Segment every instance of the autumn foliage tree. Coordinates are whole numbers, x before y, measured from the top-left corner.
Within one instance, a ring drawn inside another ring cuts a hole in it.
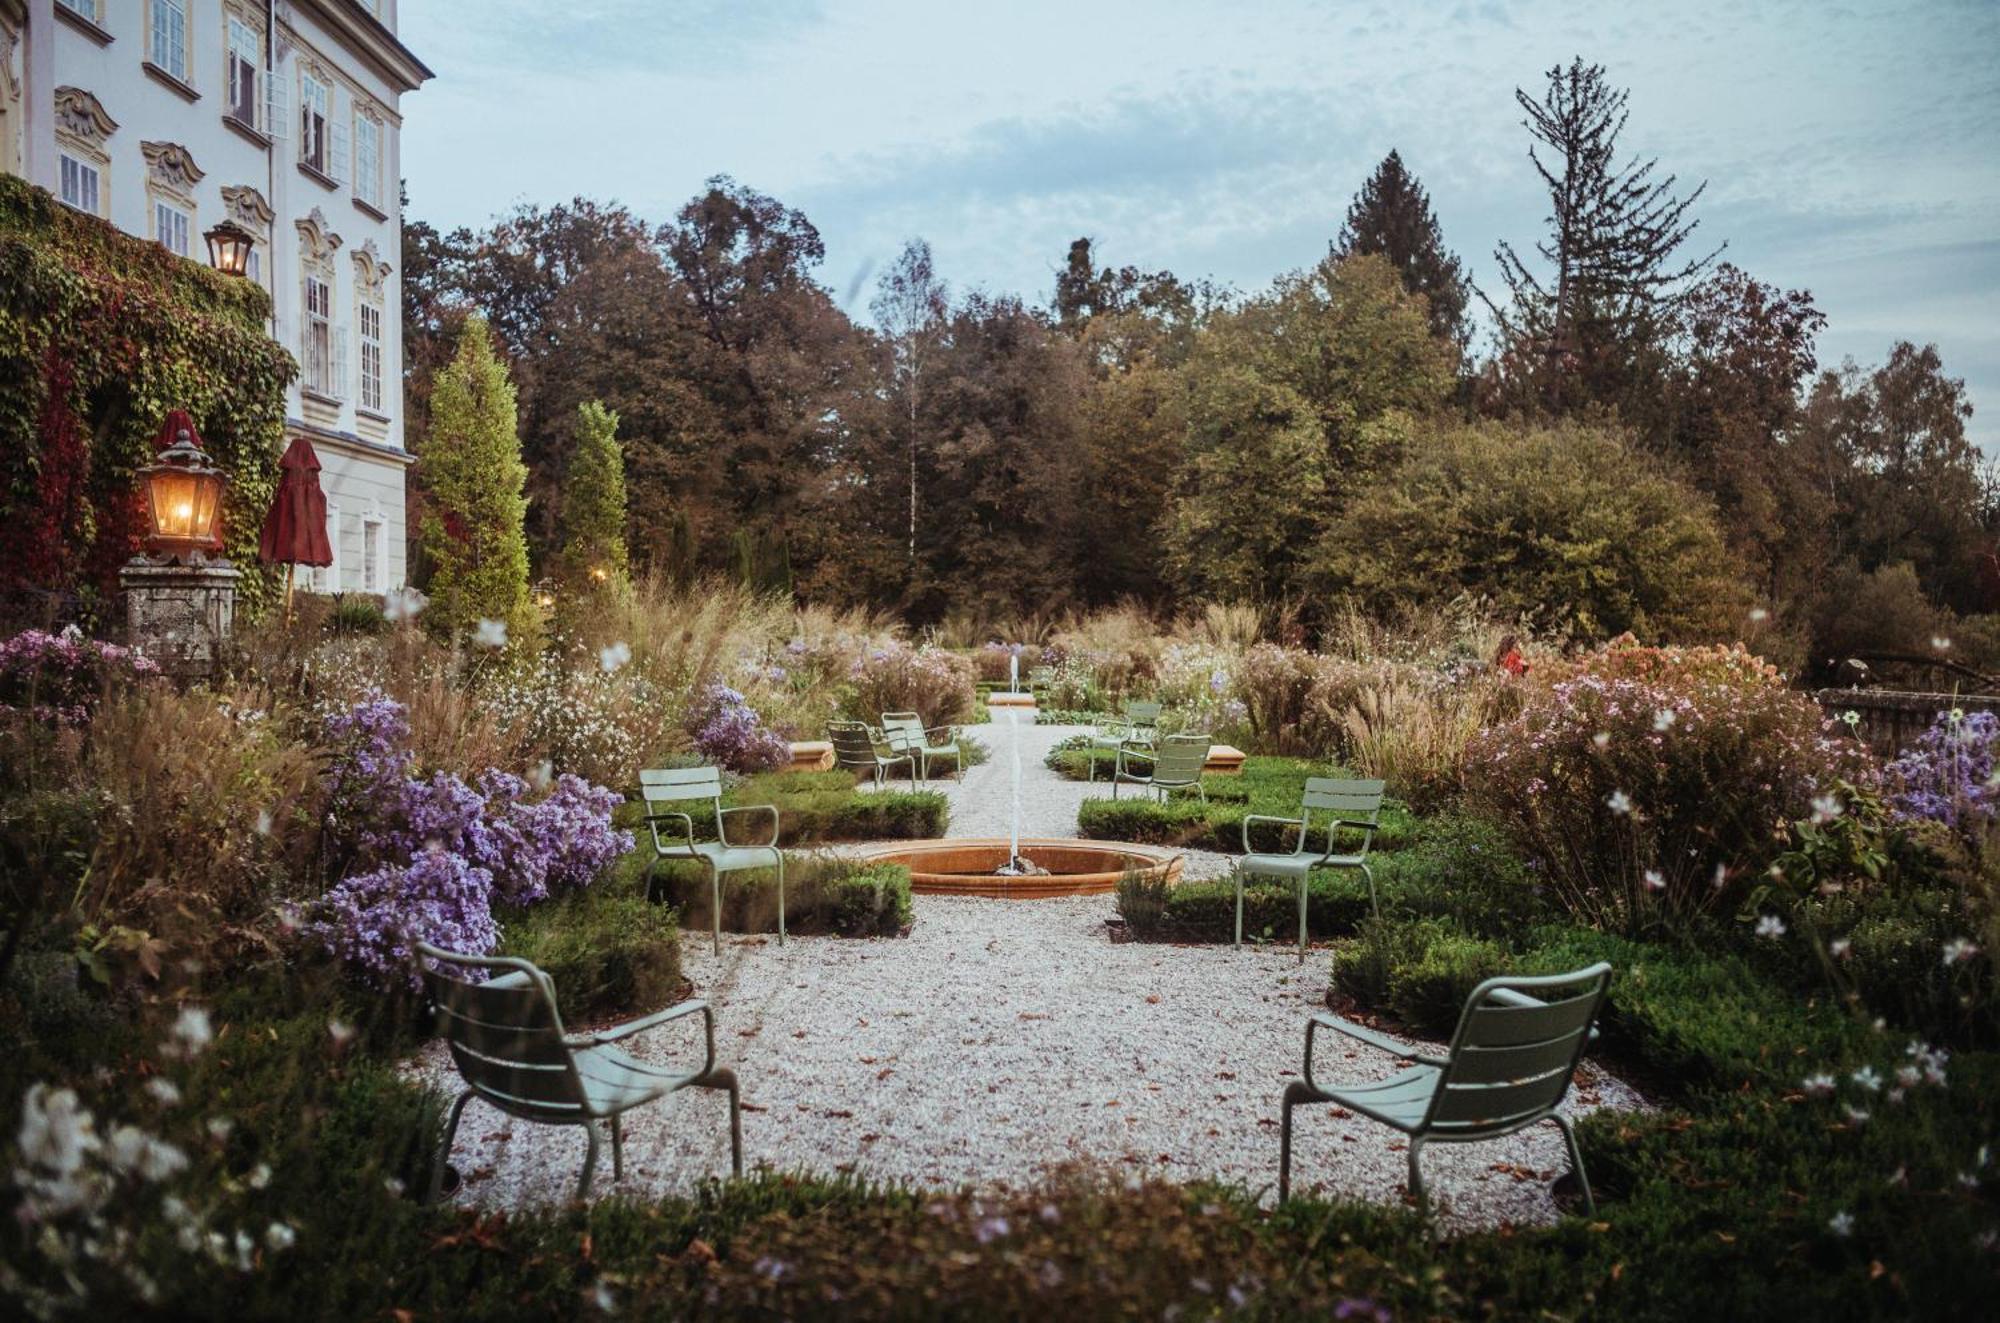
[[[430,395],[430,427],[418,446],[416,478],[426,497],[420,540],[431,572],[428,590],[431,602],[425,618],[437,628],[459,632],[483,620],[498,620],[520,634],[533,625],[528,593],[529,565],[524,529],[526,468],[521,459],[514,388],[504,364],[496,357],[486,321],[476,315],[465,320],[454,359],[436,374]]]

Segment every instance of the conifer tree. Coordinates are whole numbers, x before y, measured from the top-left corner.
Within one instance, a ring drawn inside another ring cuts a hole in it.
[[[1383,254],[1398,268],[1407,291],[1425,296],[1428,301],[1432,333],[1462,348],[1466,342],[1465,314],[1470,294],[1460,260],[1445,248],[1441,230],[1424,189],[1393,149],[1362,187],[1352,203],[1332,251],[1339,257],[1361,254]]]
[[[518,440],[515,392],[505,365],[497,358],[485,319],[467,318],[453,360],[437,372],[432,387],[429,429],[418,449],[417,478],[427,498],[419,536],[431,572],[427,620],[437,627],[457,633],[485,620],[500,621],[519,639],[533,626],[528,590],[528,559],[524,532],[526,471]]]
[[[565,477],[561,524],[560,577],[571,592],[596,597],[621,594],[629,582],[629,560],[625,535],[627,506],[623,452],[616,434],[620,417],[595,399],[578,406],[574,447]]]

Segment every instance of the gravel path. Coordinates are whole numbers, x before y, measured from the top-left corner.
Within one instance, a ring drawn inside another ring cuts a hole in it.
[[[1111,896],[1021,901],[918,896],[908,939],[736,938],[715,958],[703,934],[683,946],[687,974],[717,1010],[719,1055],[743,1080],[745,1160],[774,1168],[841,1171],[936,1186],[1024,1184],[1055,1163],[1082,1160],[1184,1180],[1210,1176],[1257,1189],[1276,1186],[1280,1093],[1299,1068],[1305,1019],[1327,993],[1326,961],[1276,949],[1112,943],[1105,934]],[[1492,1144],[1429,1149],[1424,1167],[1447,1223],[1460,1227],[1553,1219],[1549,1183],[1567,1167],[1559,1132],[1549,1124]],[[465,1200],[502,1206],[568,1197],[584,1152],[579,1132],[517,1123],[477,1102],[468,1109],[453,1160],[468,1177]],[[726,1106],[720,1095],[690,1090],[626,1116],[627,1179],[613,1188],[606,1154],[597,1188],[645,1195],[685,1190],[728,1167]],[[1301,1109],[1294,1163],[1297,1188],[1388,1202],[1402,1197],[1406,1152],[1398,1134],[1324,1106]],[[1063,728],[1022,726],[1024,834],[1073,835],[1075,806],[1090,788],[1057,780],[1039,759]],[[954,789],[954,834],[1004,835],[1009,762],[1005,727],[980,730],[995,756]],[[1324,1045],[1320,1078],[1377,1079],[1400,1063],[1333,1038]],[[1587,1065],[1565,1110],[1643,1106],[1634,1091]],[[698,1031],[667,1029],[650,1036],[640,1054],[663,1061],[688,1061]],[[458,1087],[436,1044],[415,1065],[445,1088]]]

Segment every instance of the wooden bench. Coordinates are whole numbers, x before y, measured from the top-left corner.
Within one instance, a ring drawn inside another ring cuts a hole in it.
[[[835,752],[831,741],[816,741],[792,741],[789,746],[791,755],[791,762],[788,770],[807,772],[829,771],[835,766]]]
[[[1204,774],[1217,775],[1241,774],[1245,754],[1237,748],[1224,744],[1215,744],[1211,746],[1207,760],[1203,767]]]

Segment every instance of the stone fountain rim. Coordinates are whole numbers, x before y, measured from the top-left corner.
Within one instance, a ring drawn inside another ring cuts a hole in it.
[[[986,851],[995,854],[994,867],[1005,862],[1010,852],[1010,841],[1003,837],[958,837],[873,842],[854,851],[857,857],[872,862],[897,862],[911,869],[913,893],[1012,898],[1098,894],[1114,891],[1134,862],[1141,871],[1177,884],[1182,870],[1182,853],[1162,847],[1140,843],[1068,838],[1026,837],[1019,840],[1019,853],[1033,860],[1037,851],[1078,851],[1103,857],[1116,866],[1085,872],[1053,873],[1046,876],[1000,877],[977,873],[930,872],[920,868],[920,856],[955,851]]]

